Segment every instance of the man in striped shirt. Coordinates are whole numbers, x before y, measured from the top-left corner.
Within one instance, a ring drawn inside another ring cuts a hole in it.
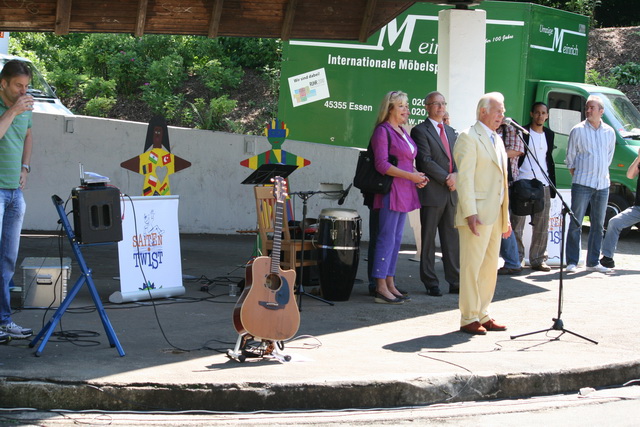
[[[25,339],[32,335],[32,330],[16,325],[11,318],[10,295],[9,288],[12,282],[17,258],[22,224],[26,208],[22,193],[30,168],[32,143],[31,130],[34,98],[26,93],[31,79],[31,70],[25,62],[14,60],[6,62],[0,74],[0,225],[1,229],[0,242],[0,261],[1,265],[0,284],[0,341],[5,341],[11,338]]]
[[[590,204],[590,229],[588,239],[586,265],[587,270],[592,270],[605,273],[611,270],[600,264],[599,258],[603,235],[603,227],[609,192],[609,167],[613,158],[616,138],[613,128],[603,122],[604,104],[599,96],[590,96],[586,103],[586,120],[575,126],[570,132],[567,149],[566,164],[572,176],[571,201],[571,208],[579,224],[569,218],[569,224],[566,248],[567,262],[566,272],[575,272],[580,259],[581,241],[581,226],[588,205]]]

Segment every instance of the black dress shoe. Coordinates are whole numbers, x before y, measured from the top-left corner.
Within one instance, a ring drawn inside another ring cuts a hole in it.
[[[426,291],[427,295],[431,296],[438,297],[442,296],[442,294],[439,287],[437,286],[433,287],[430,287],[426,289]]]
[[[459,285],[451,285],[450,283],[449,288],[449,293],[452,294],[459,294]]]
[[[376,293],[374,301],[375,301],[375,303],[388,304],[392,304],[399,305],[397,304],[402,304],[406,301],[401,297],[397,297],[393,299],[390,299],[378,293]]]
[[[409,292],[405,290],[401,289],[397,287],[396,286],[396,290],[402,294],[404,296],[408,296]]]

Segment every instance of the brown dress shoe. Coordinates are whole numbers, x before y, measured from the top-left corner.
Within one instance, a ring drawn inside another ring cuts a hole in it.
[[[482,324],[482,327],[488,331],[507,331],[507,326],[496,323],[493,319],[490,319],[490,320]]]
[[[486,329],[477,321],[474,322],[463,326],[459,329],[463,332],[474,335],[484,335],[487,333],[487,329]]]
[[[534,266],[531,266],[531,269],[535,271],[549,272],[551,269],[547,264],[543,262],[542,264]]]

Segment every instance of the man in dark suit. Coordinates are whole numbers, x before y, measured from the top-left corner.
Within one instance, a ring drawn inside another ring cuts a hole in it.
[[[459,285],[459,241],[458,232],[454,225],[454,219],[457,201],[456,183],[457,169],[453,160],[453,148],[457,137],[454,129],[443,123],[446,107],[445,97],[440,93],[435,91],[428,94],[425,99],[427,119],[412,129],[411,136],[418,147],[418,154],[416,158],[416,169],[424,173],[430,180],[429,184],[418,191],[421,204],[420,212],[422,241],[420,267],[420,277],[427,290],[427,294],[433,296],[442,296],[435,271],[435,242],[436,232],[439,233],[445,275],[445,279],[449,284],[449,293],[458,293]]]

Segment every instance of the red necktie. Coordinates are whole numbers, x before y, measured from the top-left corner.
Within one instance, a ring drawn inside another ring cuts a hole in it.
[[[439,134],[449,160],[449,173],[451,173],[453,169],[453,164],[451,156],[450,148],[445,132],[444,127],[442,123],[438,123],[438,127],[440,130]]]

